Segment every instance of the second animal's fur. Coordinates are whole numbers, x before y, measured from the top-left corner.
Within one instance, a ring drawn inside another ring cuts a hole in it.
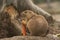
[[[18,16],[18,12],[15,7],[15,6],[11,4],[12,5],[8,5],[4,8],[4,12],[8,13],[11,18],[12,19],[13,19]]]
[[[21,13],[22,19],[24,19],[26,22],[26,26],[30,32],[31,35],[34,36],[46,36],[48,29],[49,28],[48,23],[44,17],[40,15],[38,15],[35,13],[29,10],[27,10]]]
[[[15,34],[17,33],[17,35],[21,35],[21,32],[22,28],[20,22],[21,21],[17,19],[20,19],[16,16],[18,16],[18,12],[14,6],[15,5],[10,5],[6,6],[4,10],[5,14],[8,14],[10,18],[11,23],[15,26],[11,28],[15,28],[16,33]]]

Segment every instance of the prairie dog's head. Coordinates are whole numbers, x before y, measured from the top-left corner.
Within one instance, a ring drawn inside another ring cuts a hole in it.
[[[27,17],[25,18],[30,19],[32,16],[37,15],[37,14],[32,11],[28,10],[24,11],[21,13],[22,18],[23,17]]]
[[[5,7],[4,12],[9,14],[11,17],[12,18],[16,17],[18,14],[18,13],[14,6],[13,5],[9,5]]]
[[[7,6],[6,8],[5,6],[4,12],[10,13],[8,12],[12,11],[13,7],[11,6]]]

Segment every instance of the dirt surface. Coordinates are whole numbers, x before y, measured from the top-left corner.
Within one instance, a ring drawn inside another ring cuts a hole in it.
[[[51,38],[47,37],[41,37],[37,36],[39,37],[33,36],[16,36],[14,37],[1,39],[0,40],[60,40],[59,38],[53,38],[49,37]]]

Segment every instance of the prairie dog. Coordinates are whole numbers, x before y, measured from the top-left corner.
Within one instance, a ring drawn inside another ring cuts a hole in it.
[[[46,36],[49,26],[47,21],[46,20],[42,15],[38,15],[32,11],[28,10],[25,11],[21,13],[22,18],[25,18],[25,21],[27,18],[26,26],[28,29],[30,33],[30,35],[35,36]]]

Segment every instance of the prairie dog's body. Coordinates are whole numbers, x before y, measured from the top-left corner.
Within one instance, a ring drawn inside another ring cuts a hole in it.
[[[21,15],[25,17],[24,18],[28,20],[26,24],[26,26],[30,32],[31,35],[36,36],[46,36],[46,34],[48,30],[49,26],[48,27],[48,23],[44,17],[40,15],[38,15],[33,12],[29,10],[27,10],[21,13]],[[22,16],[22,18],[23,18],[23,17]]]

